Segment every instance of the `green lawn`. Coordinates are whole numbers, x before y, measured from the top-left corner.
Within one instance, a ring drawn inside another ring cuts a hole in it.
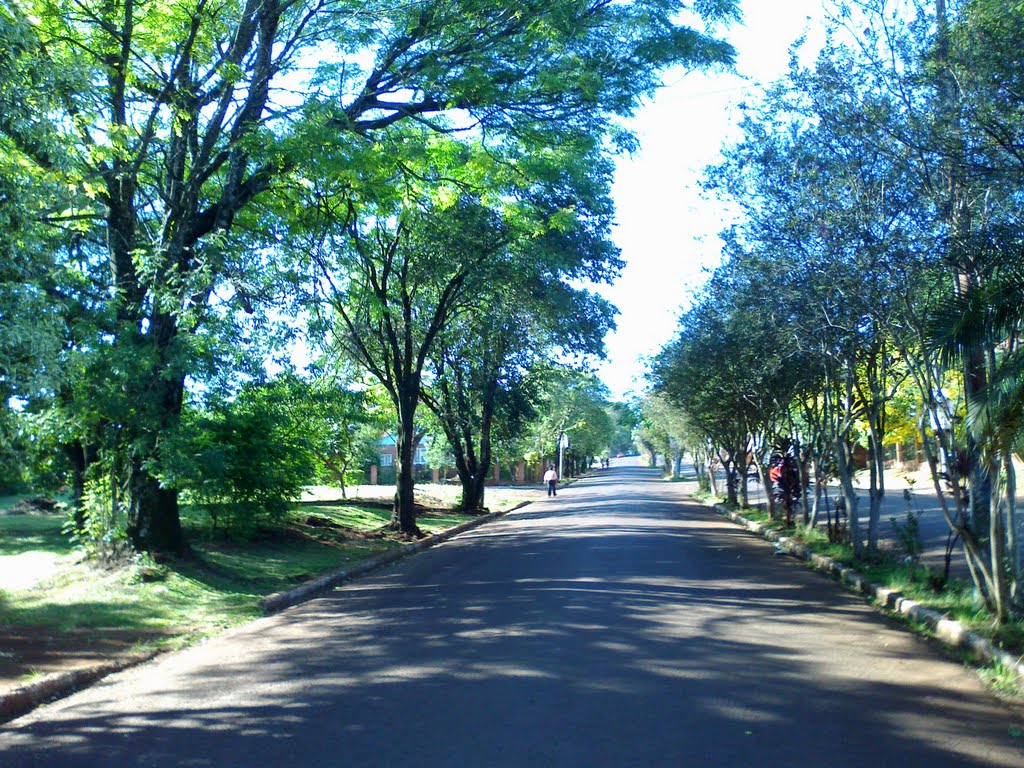
[[[52,554],[53,572],[30,588],[3,590],[0,576],[0,623],[63,632],[91,629],[102,638],[104,631],[137,633],[146,645],[183,644],[260,616],[259,598],[343,568],[403,544],[382,534],[391,512],[379,506],[342,503],[298,504],[280,524],[251,531],[245,539],[214,535],[207,515],[200,510],[184,508],[182,518],[193,556],[158,566],[146,558],[118,569],[104,570],[73,556],[78,551],[69,537],[61,533],[64,515],[0,515],[0,557],[40,553]],[[417,521],[424,531],[435,532],[449,528],[471,518],[431,511]]]
[[[0,515],[0,556],[16,555],[36,551],[49,552],[63,556],[73,551],[74,547],[69,537],[62,534],[62,528],[66,518],[62,515]]]
[[[31,498],[32,494],[18,494],[20,495],[0,496],[0,515],[4,515],[9,509],[13,507],[19,502],[26,499]]]

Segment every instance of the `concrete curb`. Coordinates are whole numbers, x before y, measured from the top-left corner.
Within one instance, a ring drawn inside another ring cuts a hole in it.
[[[805,545],[745,517],[740,513],[715,505],[715,510],[739,525],[775,543],[776,547],[808,563],[813,568],[836,576],[838,580],[852,590],[874,598],[884,607],[909,618],[926,623],[938,639],[951,646],[971,651],[984,661],[997,663],[1014,672],[1024,682],[1024,657],[1017,657],[995,646],[986,638],[973,632],[941,612],[902,595],[899,591],[873,583],[855,569],[837,562],[829,557],[811,552]]]
[[[343,582],[361,575],[433,546],[457,535],[490,522],[532,503],[524,501],[506,510],[487,514],[356,564],[350,567],[307,582],[290,590],[265,597],[259,603],[267,614],[272,614],[324,594]],[[111,674],[139,665],[159,655],[163,651],[151,651],[115,661],[105,662],[94,666],[45,676],[26,685],[0,695],[0,725],[25,714],[43,703],[64,697],[90,685]]]
[[[115,661],[107,662],[90,667],[48,675],[0,696],[0,724],[25,714],[45,702],[63,697],[88,686],[109,675],[143,663],[159,655],[161,651],[151,651]]]

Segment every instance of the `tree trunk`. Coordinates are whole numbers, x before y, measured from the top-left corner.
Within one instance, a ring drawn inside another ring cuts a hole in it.
[[[86,475],[86,471],[90,462],[89,451],[82,441],[77,440],[70,444],[62,446],[72,468],[72,502],[75,530],[79,531],[84,529],[86,521],[86,511],[84,507],[84,502]]]
[[[348,468],[347,461],[340,465],[329,456],[319,452],[317,456],[323,463],[335,476],[339,484],[342,494],[342,498],[346,499],[346,488],[345,477]]]
[[[161,487],[158,479],[152,476],[145,468],[145,457],[136,457],[131,461],[129,480],[130,493],[126,529],[127,534],[135,549],[155,553],[184,554],[185,548],[180,521],[177,490]]]
[[[459,451],[455,453],[456,468],[462,490],[462,497],[459,510],[468,513],[480,512],[483,508],[488,469],[475,459],[469,461],[463,452]]]
[[[770,519],[774,520],[776,517],[776,509],[774,495],[772,492],[772,483],[767,462],[762,459],[756,460],[755,464],[759,479],[765,492],[766,502],[766,509]]]
[[[738,451],[736,464],[738,485],[739,505],[741,509],[745,509],[749,508],[748,480],[748,460],[749,454],[745,447]]]
[[[713,497],[717,498],[719,495],[719,488],[716,467],[714,461],[710,461],[705,465],[709,482],[709,488]]]
[[[949,227],[947,250],[948,261],[955,273],[954,288],[957,298],[965,304],[980,287],[968,244],[972,238],[973,214],[966,176],[968,145],[959,125],[962,109],[959,87],[948,64],[950,37],[946,0],[936,0],[937,34],[936,38],[937,86],[940,114],[951,131],[951,140],[944,149],[948,180],[948,197],[944,202],[942,214]],[[977,548],[980,555],[978,564],[985,568],[993,566],[997,559],[993,549],[997,544],[990,536],[999,524],[991,519],[994,509],[992,489],[993,470],[998,471],[986,457],[972,432],[968,429],[965,453],[967,462],[969,527],[974,538],[973,543],[963,536],[966,553]],[[977,340],[962,348],[962,372],[965,401],[968,409],[983,398],[987,381],[986,354],[981,341]],[[991,590],[988,597],[998,603],[1000,574],[993,569],[986,578]]]
[[[481,401],[481,418],[478,445],[474,446],[474,434],[469,422],[459,418],[459,413],[453,408],[451,396],[446,394],[445,406],[432,399],[425,400],[439,420],[452,449],[455,466],[462,490],[462,497],[459,509],[464,512],[473,513],[484,510],[487,477],[492,465],[491,432],[497,384],[495,377]]]
[[[854,552],[858,557],[862,555],[864,547],[860,529],[859,506],[859,498],[853,483],[852,446],[842,438],[836,448],[837,463],[840,485],[848,518],[848,528]]]
[[[416,437],[414,425],[415,411],[419,386],[408,386],[397,392],[398,417],[398,428],[396,438],[396,490],[392,515],[390,523],[391,528],[413,536],[423,535],[416,524],[414,501],[415,480],[413,463]]]
[[[473,482],[469,489],[471,496],[472,504],[466,506],[465,511],[473,513],[479,513],[484,511],[484,501],[487,476],[487,470],[482,468],[478,475],[474,476]]]
[[[807,470],[807,464],[808,458],[806,450],[799,449],[796,451],[797,455],[799,478],[801,519],[803,527],[808,527],[810,518],[810,504],[809,491],[810,485],[809,476]]]
[[[146,431],[138,443],[145,446],[129,459],[128,490],[129,494],[126,533],[136,550],[181,555],[186,549],[181,525],[177,489],[161,487],[160,481],[150,473],[150,464],[159,458],[159,435],[166,434],[175,428],[180,418],[184,397],[184,376],[171,380],[159,377],[167,374],[167,363],[160,363],[153,373],[145,396],[155,398],[154,403],[158,424],[143,426]],[[159,346],[161,360],[168,353],[170,342],[164,338]]]
[[[477,471],[477,463],[469,445],[469,451],[460,438],[453,425],[447,419],[442,419],[446,436],[452,449],[455,467],[461,487],[461,498],[459,506],[459,511],[467,511],[475,508],[477,496],[475,481]]]
[[[869,439],[870,449],[870,479],[869,502],[868,541],[867,547],[869,552],[874,553],[878,551],[878,543],[881,508],[885,493],[884,474],[884,448],[881,443],[880,436],[873,433]]]
[[[819,519],[822,497],[826,479],[822,478],[820,460],[812,454],[812,469],[814,473],[814,494],[813,503],[810,508],[809,518],[804,518],[805,525],[811,528],[816,527]],[[805,503],[806,501],[806,491],[805,493]]]
[[[484,511],[486,480],[487,474],[491,471],[492,459],[491,433],[497,389],[497,380],[495,376],[488,384],[487,393],[483,399],[479,440],[477,481],[473,498],[475,511]]]
[[[997,480],[996,485],[996,492],[992,494],[992,508],[989,515],[990,528],[988,532],[989,540],[989,567],[992,574],[993,587],[991,596],[994,608],[993,612],[997,625],[1002,625],[1009,619],[1010,595],[1010,569],[1008,559],[1007,538],[1002,507],[1007,488]]]
[[[1011,572],[1010,589],[1010,597],[1011,603],[1020,606],[1021,598],[1022,579],[1024,575],[1022,571],[1021,556],[1016,508],[1016,497],[1017,487],[1015,469],[1012,458],[1012,453],[1008,452],[1004,458],[1006,520],[1007,542],[1008,553]]]
[[[726,502],[730,505],[737,506],[737,478],[736,463],[731,457],[723,461],[723,467],[725,471],[727,492]]]

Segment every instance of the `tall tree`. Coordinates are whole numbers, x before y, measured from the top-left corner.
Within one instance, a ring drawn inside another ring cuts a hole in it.
[[[502,295],[502,285],[497,291],[481,290],[479,297],[487,302],[487,306],[469,310],[442,332],[431,354],[429,383],[424,383],[420,398],[436,417],[448,441],[462,488],[461,505],[465,511],[478,512],[484,509],[484,493],[493,458],[492,437],[497,427],[504,426],[508,436],[514,438],[533,413],[524,374],[533,358],[532,317],[507,304],[510,296]]]
[[[559,467],[563,477],[571,476],[589,466],[589,462],[607,448],[614,436],[616,425],[608,413],[608,390],[594,374],[586,370],[546,362],[535,366],[533,374],[539,378],[541,392],[537,404],[538,417],[531,430],[532,457]]]
[[[396,436],[396,462],[397,484],[392,525],[409,534],[419,533],[415,522],[413,462],[417,438],[416,418],[427,360],[437,340],[475,288],[474,284],[490,262],[504,253],[509,237],[500,217],[471,197],[462,196],[448,204],[417,200],[401,207],[390,222],[380,216],[360,216],[353,208],[345,231],[349,256],[343,284],[334,284],[329,299],[339,318],[339,331],[335,336],[348,355],[371,373],[389,392],[398,417]]]
[[[98,355],[111,359],[105,374],[117,380],[121,403],[100,420],[117,428],[123,452],[128,534],[137,548],[180,552],[183,545],[176,493],[157,478],[163,441],[180,419],[188,379],[202,370],[211,318],[251,305],[245,277],[265,265],[266,252],[246,246],[254,236],[241,225],[255,204],[291,176],[299,164],[313,165],[309,136],[333,134],[338,144],[365,142],[397,123],[420,121],[442,132],[471,127],[489,137],[553,137],[565,127],[603,131],[612,115],[628,114],[657,85],[660,70],[674,64],[701,66],[730,61],[732,49],[712,36],[707,26],[736,16],[735,2],[697,3],[689,26],[677,20],[686,3],[648,0],[625,4],[588,0],[497,2],[493,0],[437,0],[401,4],[362,0],[238,0],[214,5],[204,0],[175,0],[163,4],[86,0],[71,6],[51,0],[28,0],[3,4],[5,55],[21,71],[34,71],[40,61],[49,75],[29,83],[30,94],[49,92],[51,98],[40,113],[0,109],[0,130],[5,150],[37,169],[56,172],[61,186],[79,193],[75,206],[52,206],[54,227],[90,222],[93,246],[107,264],[109,277],[94,288],[108,307]],[[58,162],[54,146],[70,147],[67,162]],[[323,61],[312,78],[304,75],[311,61]]]
[[[492,427],[499,426],[507,441],[521,431],[532,412],[529,368],[550,356],[591,358],[603,355],[603,338],[613,325],[613,307],[588,289],[573,286],[573,281],[607,282],[614,278],[622,264],[609,238],[612,207],[608,196],[611,174],[610,163],[569,146],[517,159],[517,172],[531,182],[522,192],[522,202],[515,215],[535,220],[509,242],[508,257],[482,271],[461,311],[440,335],[429,357],[432,373],[421,395],[441,423],[452,448],[463,491],[463,504],[469,509],[482,509],[485,484],[492,464]]]
[[[863,68],[873,74],[876,88],[889,93],[907,117],[900,129],[890,131],[916,157],[911,169],[921,195],[931,208],[929,219],[936,233],[930,267],[939,272],[946,287],[940,305],[978,306],[1010,248],[1020,229],[1016,202],[1021,182],[1019,160],[1009,148],[1013,135],[1021,135],[1018,105],[998,106],[1018,87],[1019,73],[1012,72],[1014,27],[1019,27],[1019,7],[981,2],[936,2],[916,4],[910,23],[895,23],[888,4],[879,1],[860,4],[877,43]],[[924,364],[915,375],[939,450],[933,457],[934,484],[942,496],[941,480],[948,480],[957,514],[947,518],[961,536],[969,569],[984,600],[1000,622],[1008,617],[1013,583],[1007,547],[1005,491],[1010,484],[1001,482],[1013,463],[1004,465],[1005,448],[973,431],[951,428],[969,414],[984,409],[1004,340],[996,334],[963,334],[950,346],[948,333],[935,340],[926,329],[922,335]],[[958,367],[954,389],[962,393],[961,403],[950,403],[941,390],[954,362]],[[941,347],[956,354],[937,360],[928,348]],[[1000,49],[1008,59],[996,64]],[[949,314],[941,307],[938,316]]]
[[[686,412],[671,403],[663,392],[654,391],[641,400],[640,407],[643,420],[642,426],[651,441],[665,457],[665,472],[673,478],[680,477],[682,459],[687,452],[696,453],[699,449],[698,444],[699,436],[687,416]]]

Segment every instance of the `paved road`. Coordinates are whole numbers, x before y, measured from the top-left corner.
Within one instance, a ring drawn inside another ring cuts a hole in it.
[[[195,648],[120,675],[0,729],[0,766],[23,766],[516,766],[830,766],[1024,766],[1024,740],[1011,735],[1024,726],[987,695],[971,674],[879,616],[861,601],[788,558],[774,558],[771,547],[682,498],[678,486],[659,482],[649,469],[614,467],[521,511],[319,599]]]

